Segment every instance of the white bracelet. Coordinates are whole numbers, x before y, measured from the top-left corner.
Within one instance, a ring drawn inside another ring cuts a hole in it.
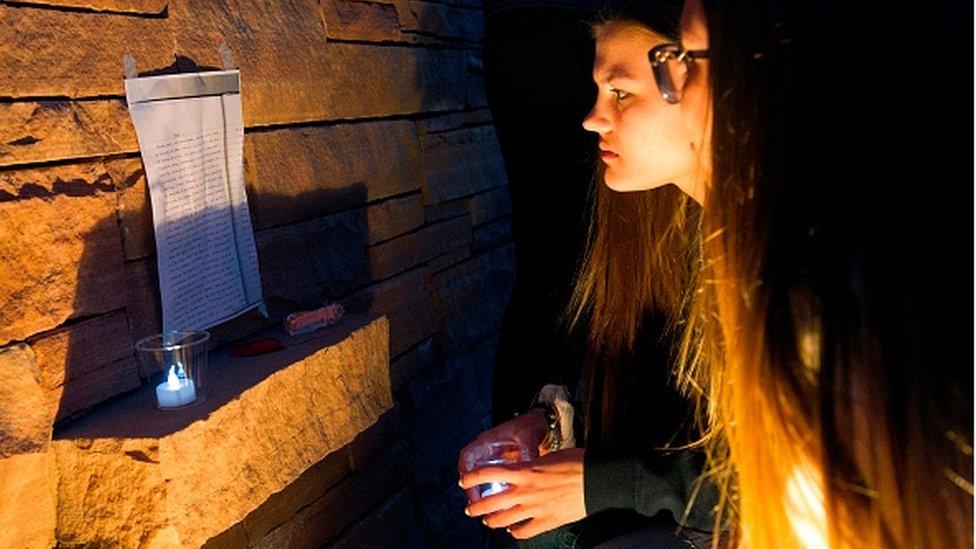
[[[548,384],[541,389],[535,400],[536,404],[544,404],[554,411],[557,417],[559,426],[558,439],[558,449],[575,448],[576,444],[573,428],[573,420],[575,411],[570,401],[570,393],[564,385]]]

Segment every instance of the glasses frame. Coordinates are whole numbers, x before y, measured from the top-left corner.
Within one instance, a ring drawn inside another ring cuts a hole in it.
[[[664,100],[670,104],[680,103],[682,90],[675,85],[667,68],[667,62],[674,60],[685,63],[689,70],[695,59],[707,59],[709,55],[709,50],[686,50],[678,43],[663,43],[649,50],[648,56],[656,84]]]

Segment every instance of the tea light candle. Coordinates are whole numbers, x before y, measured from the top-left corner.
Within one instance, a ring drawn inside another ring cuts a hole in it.
[[[491,482],[482,486],[484,486],[480,493],[481,497],[486,497],[505,491],[508,487],[507,483],[495,482]]]
[[[196,393],[194,383],[192,379],[187,379],[182,364],[178,363],[171,366],[166,381],[158,385],[156,389],[157,402],[160,408],[172,408],[181,406],[193,402],[196,397]]]

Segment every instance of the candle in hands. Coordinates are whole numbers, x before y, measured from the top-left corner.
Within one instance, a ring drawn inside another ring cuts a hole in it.
[[[538,456],[529,447],[516,440],[491,440],[467,448],[462,457],[465,473],[487,466],[511,464],[528,461]],[[500,493],[508,489],[508,484],[501,482],[489,482],[481,485],[469,492],[469,500],[474,501],[481,498]]]

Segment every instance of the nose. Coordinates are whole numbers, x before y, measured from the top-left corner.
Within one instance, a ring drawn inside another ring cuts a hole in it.
[[[611,119],[606,114],[605,109],[602,108],[599,99],[584,119],[582,125],[585,130],[597,133],[603,135],[609,132],[612,127]]]

